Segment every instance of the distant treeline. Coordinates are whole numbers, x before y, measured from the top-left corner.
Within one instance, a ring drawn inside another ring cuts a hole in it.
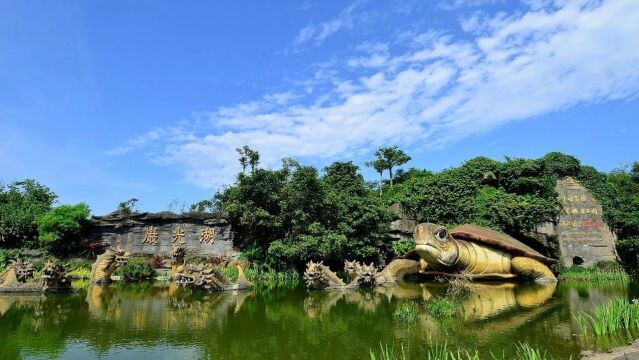
[[[282,169],[272,170],[260,168],[258,152],[245,146],[237,151],[242,169],[233,183],[219,191],[211,198],[192,205],[191,211],[217,211],[229,219],[236,232],[236,245],[241,248],[246,258],[267,267],[278,269],[293,267],[300,268],[308,260],[322,260],[336,265],[346,259],[373,261],[392,258],[405,250],[411,244],[388,238],[389,226],[394,217],[387,205],[400,203],[419,220],[449,225],[474,223],[500,230],[515,236],[521,236],[533,230],[537,224],[556,218],[562,209],[555,188],[556,180],[568,176],[574,177],[590,190],[603,207],[605,220],[619,238],[618,247],[626,265],[635,268],[639,265],[639,161],[608,173],[603,173],[571,156],[553,151],[538,159],[507,159],[498,161],[483,157],[471,159],[460,166],[436,172],[412,168],[406,171],[401,168],[411,158],[397,147],[381,148],[375,153],[376,158],[367,164],[380,174],[380,182],[366,182],[358,166],[351,162],[336,162],[320,170],[289,158],[283,160]],[[86,245],[79,242],[89,214],[89,208],[85,204],[53,206],[56,196],[51,190],[33,180],[24,180],[0,186],[0,248],[38,248],[62,254],[81,250]],[[118,211],[125,213],[135,212],[135,198],[120,204]]]

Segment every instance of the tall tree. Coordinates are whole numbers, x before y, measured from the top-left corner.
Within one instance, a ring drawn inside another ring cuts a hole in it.
[[[396,146],[391,147],[382,147],[378,149],[375,153],[378,161],[385,162],[386,168],[389,172],[390,184],[391,188],[393,185],[393,169],[406,163],[411,160],[411,157],[409,156],[403,151]]]
[[[366,166],[370,167],[376,170],[376,172],[380,175],[379,186],[379,195],[381,196],[383,193],[382,186],[383,188],[383,173],[388,167],[387,162],[382,159],[376,159],[378,160],[371,161],[366,163]]]
[[[251,169],[251,173],[255,173],[255,171],[260,163],[260,153],[255,150],[251,149],[248,145],[244,145],[241,150],[237,148],[237,151],[240,155],[240,164],[242,164],[242,169],[246,168],[247,162]]]
[[[248,158],[243,148],[236,148],[237,153],[240,155],[239,159],[238,159],[242,167],[242,173],[245,173],[246,169],[246,168],[248,165]]]

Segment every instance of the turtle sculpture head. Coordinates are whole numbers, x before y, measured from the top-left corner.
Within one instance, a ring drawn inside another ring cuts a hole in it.
[[[426,260],[429,263],[438,263],[445,266],[452,266],[458,258],[459,250],[454,239],[446,227],[440,225],[429,223],[421,223],[415,229],[413,235],[415,243],[415,249],[422,259]]]
[[[461,225],[449,230],[444,226],[428,223],[421,223],[415,229],[414,234],[415,248],[413,252],[426,262],[425,270],[468,275],[471,278],[490,278],[501,279],[520,278],[543,282],[555,282],[556,278],[547,265],[555,262],[555,260],[545,256],[522,242],[504,233],[472,224]]]

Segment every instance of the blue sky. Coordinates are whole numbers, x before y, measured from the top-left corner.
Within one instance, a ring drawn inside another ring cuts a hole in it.
[[[165,210],[174,199],[187,204],[209,197],[217,188],[231,182],[239,166],[234,148],[247,144],[261,152],[264,166],[278,168],[281,157],[294,157],[306,164],[323,166],[333,161],[352,159],[360,165],[371,158],[376,146],[399,145],[414,157],[408,165],[437,171],[480,155],[492,157],[538,157],[555,150],[569,153],[605,172],[638,159],[639,109],[639,3],[635,0],[589,1],[584,0],[528,1],[470,0],[436,1],[220,1],[216,2],[122,1],[101,2],[4,0],[0,2],[0,178],[4,183],[29,176],[53,188],[62,203],[88,202],[95,214],[110,212],[121,201],[137,196],[142,210]],[[376,178],[369,168],[363,170],[368,179]]]

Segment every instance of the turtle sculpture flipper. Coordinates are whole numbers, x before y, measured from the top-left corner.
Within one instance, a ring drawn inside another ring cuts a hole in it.
[[[555,276],[552,272],[546,265],[539,261],[531,258],[517,256],[511,259],[511,269],[513,273],[524,278],[531,279],[540,282],[556,282],[557,280]]]
[[[482,278],[521,278],[533,280],[540,282],[557,282],[556,278],[547,265],[556,261],[545,256],[506,234],[474,225],[464,225],[454,228],[449,232],[445,227],[429,223],[418,224],[414,232],[415,252],[428,263],[427,270],[437,272],[456,274],[463,272],[469,279]]]
[[[394,284],[399,280],[403,279],[405,276],[417,274],[419,273],[421,267],[419,261],[408,259],[395,259],[388,264],[383,270],[376,275],[375,281],[375,285]]]

